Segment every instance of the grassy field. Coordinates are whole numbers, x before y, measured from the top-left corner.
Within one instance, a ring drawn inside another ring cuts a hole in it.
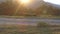
[[[54,30],[56,30],[55,28],[50,30],[50,29],[48,29],[43,27],[43,28],[38,28],[37,26],[31,26],[31,25],[10,25],[10,24],[9,25],[5,25],[5,24],[4,25],[0,25],[0,34],[47,34],[50,33],[50,34],[60,34],[60,31],[54,31]],[[50,28],[52,28],[51,26]],[[58,30],[58,29],[57,29]],[[44,31],[43,31],[44,30]],[[53,30],[53,31],[52,31]]]
[[[35,33],[36,29],[36,28],[32,26],[20,25],[0,25],[0,34],[30,34],[31,32],[31,34]]]

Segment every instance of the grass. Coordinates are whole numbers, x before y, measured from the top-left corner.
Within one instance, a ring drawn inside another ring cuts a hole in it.
[[[0,15],[0,18],[60,18],[60,16],[52,16],[46,15],[34,16],[10,16]]]
[[[29,34],[29,33],[33,33],[35,29],[36,30],[35,27],[33,27],[33,26],[31,27],[31,26],[29,27],[28,26],[24,26],[24,25],[0,25],[0,34]],[[32,28],[33,27],[33,28]]]
[[[50,30],[45,28],[37,28],[36,26],[30,26],[30,25],[18,25],[16,24],[16,25],[0,25],[0,34],[46,34],[46,33],[49,33]],[[56,31],[56,32],[54,31],[52,32],[52,29],[51,32],[50,32],[51,34],[57,34],[57,33],[60,34],[60,31]],[[51,27],[50,27],[51,28]],[[44,30],[44,31],[43,31]],[[43,33],[42,33],[43,32]]]

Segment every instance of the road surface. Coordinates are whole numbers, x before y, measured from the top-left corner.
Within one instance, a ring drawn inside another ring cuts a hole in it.
[[[27,19],[29,18],[21,18],[23,19],[19,18],[21,19],[9,18],[0,18],[0,24],[35,24],[39,22],[44,22],[52,24],[60,24],[60,19],[47,19],[49,18],[43,19],[41,18],[37,19],[39,18],[35,19],[36,18],[32,19],[34,18]]]

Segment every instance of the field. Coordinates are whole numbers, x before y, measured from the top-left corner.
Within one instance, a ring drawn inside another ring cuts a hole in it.
[[[7,25],[3,24],[5,25],[0,25],[0,34],[60,34],[60,29],[59,31],[60,26],[59,28],[52,27],[48,28],[43,28],[45,27],[38,28],[37,26],[25,25],[20,25],[14,24],[16,25],[10,25],[12,24]]]
[[[23,25],[0,25],[0,34],[31,34],[35,33],[36,28],[32,26],[31,28],[31,26]]]

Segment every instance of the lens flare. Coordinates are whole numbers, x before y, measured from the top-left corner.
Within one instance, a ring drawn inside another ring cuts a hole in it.
[[[23,3],[26,4],[30,3],[30,0],[19,0],[23,5]]]

